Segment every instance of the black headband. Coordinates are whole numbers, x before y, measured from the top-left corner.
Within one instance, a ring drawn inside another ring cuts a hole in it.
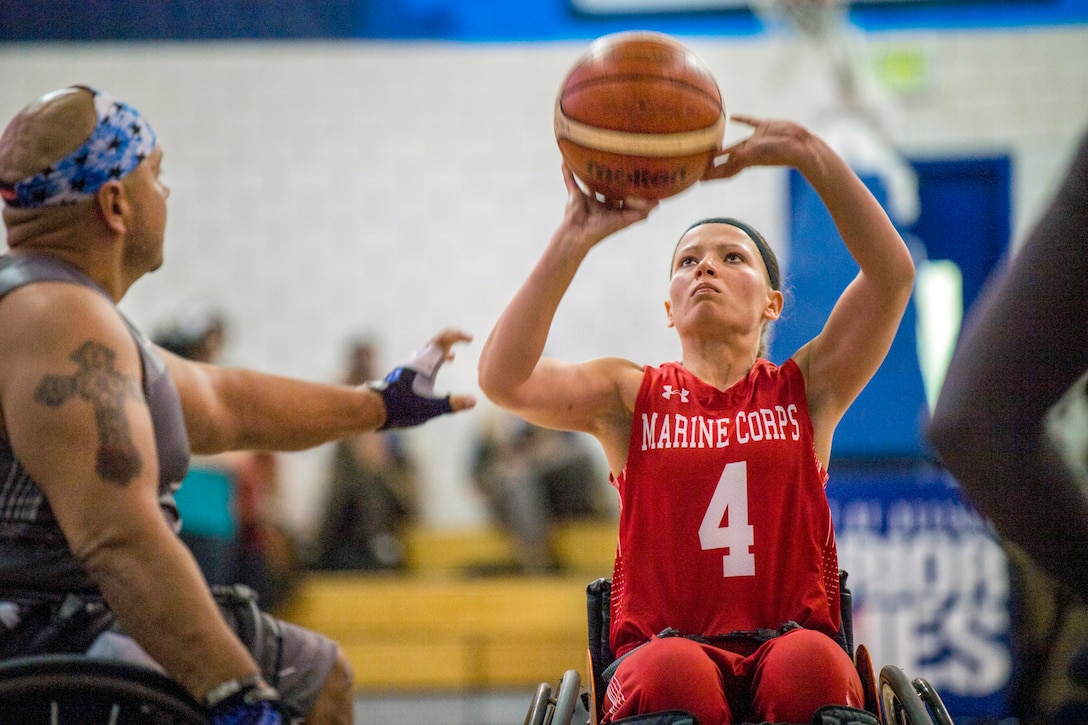
[[[736,227],[745,233],[755,244],[765,266],[772,289],[780,291],[780,277],[777,265],[774,261],[774,256],[769,246],[760,233],[747,223],[730,217],[713,217],[700,220],[690,225],[682,234],[681,238],[694,228],[707,224],[724,224]]]

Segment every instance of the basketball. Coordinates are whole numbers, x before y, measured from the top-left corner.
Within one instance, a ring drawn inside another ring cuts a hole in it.
[[[643,199],[658,200],[677,194],[697,182],[721,144],[726,124],[724,103],[716,80],[704,61],[672,36],[646,31],[630,31],[599,37],[573,65],[562,84],[555,103],[554,130],[562,157],[577,179],[601,200]]]

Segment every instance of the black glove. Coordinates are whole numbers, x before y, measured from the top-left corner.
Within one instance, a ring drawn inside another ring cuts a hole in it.
[[[435,377],[446,357],[446,352],[432,341],[415,353],[409,361],[393,370],[381,381],[367,384],[382,396],[386,412],[386,420],[379,430],[415,426],[435,417],[452,411],[449,395],[437,398],[434,394]]]
[[[219,686],[208,696],[207,705],[209,721],[212,725],[283,725],[290,721],[282,707],[276,690],[265,684],[257,675],[241,680],[233,680]]]

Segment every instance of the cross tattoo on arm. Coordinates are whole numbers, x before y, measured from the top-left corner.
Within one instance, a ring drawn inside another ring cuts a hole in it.
[[[58,407],[75,395],[93,405],[99,441],[95,471],[105,480],[122,486],[127,484],[139,474],[143,463],[131,437],[131,431],[123,410],[125,399],[129,397],[142,400],[137,382],[115,370],[116,352],[98,342],[88,339],[69,356],[80,368],[72,376],[45,375],[33,393],[34,400],[49,407]]]

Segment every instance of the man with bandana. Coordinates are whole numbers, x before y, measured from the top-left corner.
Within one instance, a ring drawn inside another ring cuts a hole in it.
[[[47,94],[17,113],[0,137],[0,195],[10,251],[0,257],[0,657],[70,651],[140,663],[165,671],[207,708],[212,723],[352,722],[352,670],[334,642],[261,613],[243,588],[211,592],[177,534],[180,524],[172,495],[186,472],[190,452],[211,453],[235,449],[300,450],[368,430],[416,425],[438,415],[474,406],[471,396],[434,394],[435,375],[454,345],[471,339],[459,330],[445,329],[383,381],[357,386],[328,385],[187,361],[151,344],[119,311],[116,305],[133,283],[162,264],[168,189],[159,177],[164,152],[149,124],[134,108],[94,89],[75,85]]]

